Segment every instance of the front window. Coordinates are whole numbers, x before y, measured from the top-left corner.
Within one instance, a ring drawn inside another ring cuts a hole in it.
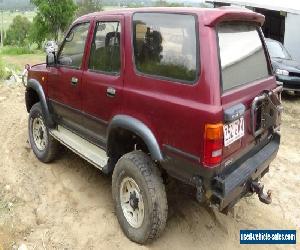
[[[134,32],[133,40],[134,46],[134,56],[137,70],[142,73],[150,75],[174,79],[182,81],[193,82],[197,79],[197,56],[196,21],[194,16],[189,15],[158,13],[136,13],[133,18]]]
[[[58,63],[61,65],[67,66],[75,68],[80,68],[81,66],[85,48],[87,36],[88,34],[90,24],[88,23],[85,23],[74,26],[65,39],[64,43],[59,55],[58,59]]]
[[[121,27],[119,22],[97,22],[96,30],[92,44],[89,63],[89,69],[95,71],[107,73],[115,74],[119,73],[121,64],[120,59],[120,39]]]
[[[221,68],[222,74],[223,91],[225,91],[260,79],[267,78],[269,74],[268,66],[265,53],[259,33],[258,27],[254,25],[242,23],[223,23],[218,26],[218,35],[220,51]]]
[[[276,41],[268,40],[266,41],[268,49],[271,57],[273,58],[286,59],[291,60],[291,57],[288,52],[283,46],[282,44]]]

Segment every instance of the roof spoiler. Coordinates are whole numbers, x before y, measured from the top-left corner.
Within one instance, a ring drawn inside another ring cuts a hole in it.
[[[209,13],[209,15],[204,15],[204,25],[212,27],[217,25],[218,23],[226,21],[246,21],[258,23],[261,27],[264,24],[265,20],[265,16],[261,14],[249,10],[241,9],[225,9],[219,8],[219,10],[224,10],[222,11],[217,11],[213,13]]]

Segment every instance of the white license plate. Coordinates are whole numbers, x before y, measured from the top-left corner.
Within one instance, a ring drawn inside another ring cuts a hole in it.
[[[228,124],[225,124],[223,128],[224,132],[224,143],[225,147],[229,146],[229,145],[243,137],[245,132],[244,127],[244,117],[240,117],[239,119]]]

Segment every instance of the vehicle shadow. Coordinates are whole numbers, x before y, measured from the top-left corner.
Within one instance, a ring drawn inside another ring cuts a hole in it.
[[[61,242],[72,249],[139,249],[141,246],[128,240],[120,228],[115,212],[111,191],[111,176],[107,176],[72,152],[64,148],[60,153],[60,157],[50,165],[45,165],[37,161],[32,152],[28,152],[29,158],[27,170],[39,180],[35,183],[27,183],[28,187],[37,192],[41,197],[29,205],[36,208],[36,214],[31,214],[32,218],[38,217],[38,222],[35,231],[39,237],[44,231],[39,232],[37,228],[43,225],[51,234],[51,245],[60,247]],[[257,198],[253,197],[242,199],[228,215],[221,214],[215,208],[200,204],[196,201],[194,188],[173,179],[169,177],[166,187],[168,203],[168,218],[165,230],[157,240],[143,247],[145,249],[164,249],[168,250],[191,249],[239,249],[239,230],[247,228],[277,228],[282,225],[282,220],[273,221],[273,216],[267,216],[275,211],[269,207],[262,207]],[[260,217],[257,219],[258,213]]]
[[[288,101],[300,101],[300,95],[298,95],[292,92],[288,91],[283,91],[282,94],[282,99]]]
[[[107,225],[105,232],[101,237],[103,241],[109,234],[112,241],[124,242],[120,245],[128,244],[129,249],[135,249],[138,245],[129,241],[122,232],[117,220],[114,210],[114,206],[111,195],[111,176],[104,175],[97,169],[66,148],[63,153],[55,163],[52,170],[57,177],[57,181],[63,186],[62,190],[66,197],[76,204],[75,208],[79,215],[86,213],[90,213],[90,207],[95,211],[84,220],[80,219],[81,225],[93,224],[93,227],[89,229],[89,235],[97,235],[97,231],[103,231],[103,225]],[[181,249],[185,247],[189,249],[206,249],[210,246],[205,244],[200,248],[199,241],[216,233],[219,235],[215,246],[220,247],[228,235],[229,231],[226,227],[227,222],[233,219],[232,214],[224,215],[204,204],[199,204],[195,198],[196,190],[192,187],[182,183],[172,178],[169,178],[166,185],[166,189],[168,202],[168,218],[166,227],[160,238],[146,246],[152,249]],[[101,214],[101,211],[105,214],[104,218]],[[76,224],[77,218],[73,218]]]

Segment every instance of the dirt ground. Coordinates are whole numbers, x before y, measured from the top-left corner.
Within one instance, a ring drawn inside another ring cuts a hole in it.
[[[283,117],[282,134],[282,142],[277,159],[272,163],[271,170],[263,180],[267,188],[273,190],[273,204],[265,205],[259,202],[256,196],[245,198],[238,203],[232,212],[227,216],[219,213],[208,207],[203,207],[198,204],[187,189],[182,186],[168,187],[169,215],[166,229],[160,239],[148,246],[140,246],[129,241],[123,234],[116,219],[111,197],[111,179],[68,150],[62,151],[58,160],[51,164],[47,165],[40,163],[34,156],[27,142],[27,115],[24,104],[24,88],[20,86],[5,86],[0,84],[0,249],[16,249],[23,243],[30,249],[176,249],[293,249],[300,248],[299,244],[295,246],[239,246],[239,229],[297,229],[299,233],[300,220],[300,98],[293,96],[284,96],[285,113]]]

